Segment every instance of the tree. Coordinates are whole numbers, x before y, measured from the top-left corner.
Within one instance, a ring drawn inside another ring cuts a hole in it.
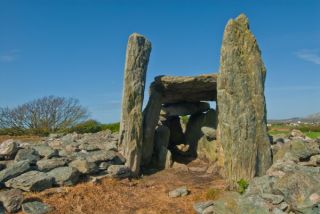
[[[13,108],[0,108],[0,128],[5,129],[11,129],[19,131],[30,131],[34,133],[40,132],[39,133],[60,131],[75,125],[80,122],[87,118],[87,109],[80,105],[78,100],[74,98],[66,98],[60,97],[50,96],[38,99]]]

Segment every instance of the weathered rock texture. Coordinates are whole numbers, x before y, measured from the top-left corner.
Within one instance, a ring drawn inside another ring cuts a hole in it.
[[[266,117],[266,107],[264,93],[264,86],[266,71],[256,39],[249,29],[248,18],[242,14],[234,20],[230,19],[225,29],[221,51],[221,63],[220,72],[217,85],[217,94],[219,114],[218,118],[219,124],[219,136],[224,150],[225,162],[225,174],[232,188],[241,178],[249,180],[256,175],[263,175],[271,164],[271,155],[269,139],[267,134]]]
[[[145,83],[148,62],[151,50],[151,44],[144,36],[134,33],[129,38],[127,49],[124,77],[124,87],[122,101],[122,109],[120,133],[120,144],[123,145],[125,158],[127,159],[126,165],[132,170],[134,176],[139,173],[142,149],[143,127],[142,107],[144,95]]]
[[[217,75],[213,74],[205,74],[207,75],[191,76],[157,76],[150,86],[150,95],[148,103],[143,114],[143,144],[142,165],[147,166],[150,164],[154,149],[154,138],[155,130],[159,120],[160,111],[162,109],[170,115],[175,116],[188,114],[202,112],[209,108],[207,103],[202,103],[199,101],[215,101],[217,96],[216,86],[217,80]],[[171,136],[175,133],[174,131]]]
[[[187,102],[210,101],[215,101],[216,99],[217,75],[213,74],[205,74],[207,75],[191,76],[160,76],[156,77],[154,82],[154,86],[158,91],[162,93],[163,97],[163,103],[172,103]]]

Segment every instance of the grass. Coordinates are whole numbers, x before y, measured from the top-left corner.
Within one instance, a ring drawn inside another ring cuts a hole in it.
[[[320,132],[305,132],[305,135],[313,139],[319,138],[320,136]]]

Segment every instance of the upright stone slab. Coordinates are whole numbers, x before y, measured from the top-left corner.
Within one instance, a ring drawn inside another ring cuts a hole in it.
[[[159,119],[159,115],[161,110],[162,104],[162,95],[155,89],[153,83],[150,88],[150,95],[148,103],[143,113],[143,139],[142,152],[143,150],[142,157],[142,161],[141,165],[146,166],[148,166],[151,162],[152,155],[154,150],[154,141],[155,129],[158,123]]]
[[[269,139],[267,134],[266,117],[266,106],[264,94],[264,86],[266,71],[256,39],[249,29],[248,18],[242,14],[234,20],[230,19],[225,29],[221,51],[221,65],[217,83],[217,95],[219,114],[218,113],[219,128],[219,138],[223,147],[225,159],[225,174],[229,182],[231,188],[235,187],[237,181],[244,179],[249,180],[256,175],[263,175],[271,164],[271,155]]]
[[[124,155],[126,159],[126,164],[132,171],[133,175],[138,175],[140,167],[143,133],[142,108],[144,95],[145,83],[148,62],[151,50],[151,43],[143,36],[135,33],[129,36],[126,55],[126,60],[124,76],[124,85],[122,101],[122,110],[120,130],[120,145],[122,145],[124,149]]]

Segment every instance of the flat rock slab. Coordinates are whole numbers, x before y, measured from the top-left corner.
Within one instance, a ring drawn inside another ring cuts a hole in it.
[[[187,102],[210,101],[216,101],[217,95],[217,74],[205,74],[207,75],[191,76],[157,76],[151,86],[153,87],[163,95],[163,103],[172,103]]]
[[[38,170],[41,171],[46,172],[58,167],[64,166],[66,165],[68,161],[64,158],[56,158],[52,159],[43,159],[38,161],[37,164]]]
[[[174,190],[173,190],[168,193],[169,197],[173,198],[178,197],[187,196],[189,193],[189,191],[186,186],[183,186],[178,188]]]
[[[12,164],[7,168],[1,171],[0,172],[0,182],[4,182],[10,179],[20,175],[27,171],[28,171],[31,169],[30,165],[28,161],[21,161]]]
[[[58,167],[60,168],[56,168],[47,173],[50,176],[54,178],[54,181],[55,185],[64,186],[70,186],[74,185],[78,182],[80,174],[78,170],[72,167]]]
[[[52,187],[53,183],[53,177],[49,176],[45,173],[37,171],[29,171],[15,178],[8,180],[10,181],[5,182],[6,187],[8,187],[20,189],[26,191],[41,191],[48,188]]]
[[[23,212],[27,214],[44,214],[52,211],[53,209],[52,207],[48,205],[37,201],[32,201],[34,202],[28,202],[23,204],[22,207]]]
[[[19,211],[24,198],[23,197],[22,191],[18,189],[11,189],[13,190],[9,190],[0,192],[0,200],[2,203],[4,207],[9,213],[13,213]]]

